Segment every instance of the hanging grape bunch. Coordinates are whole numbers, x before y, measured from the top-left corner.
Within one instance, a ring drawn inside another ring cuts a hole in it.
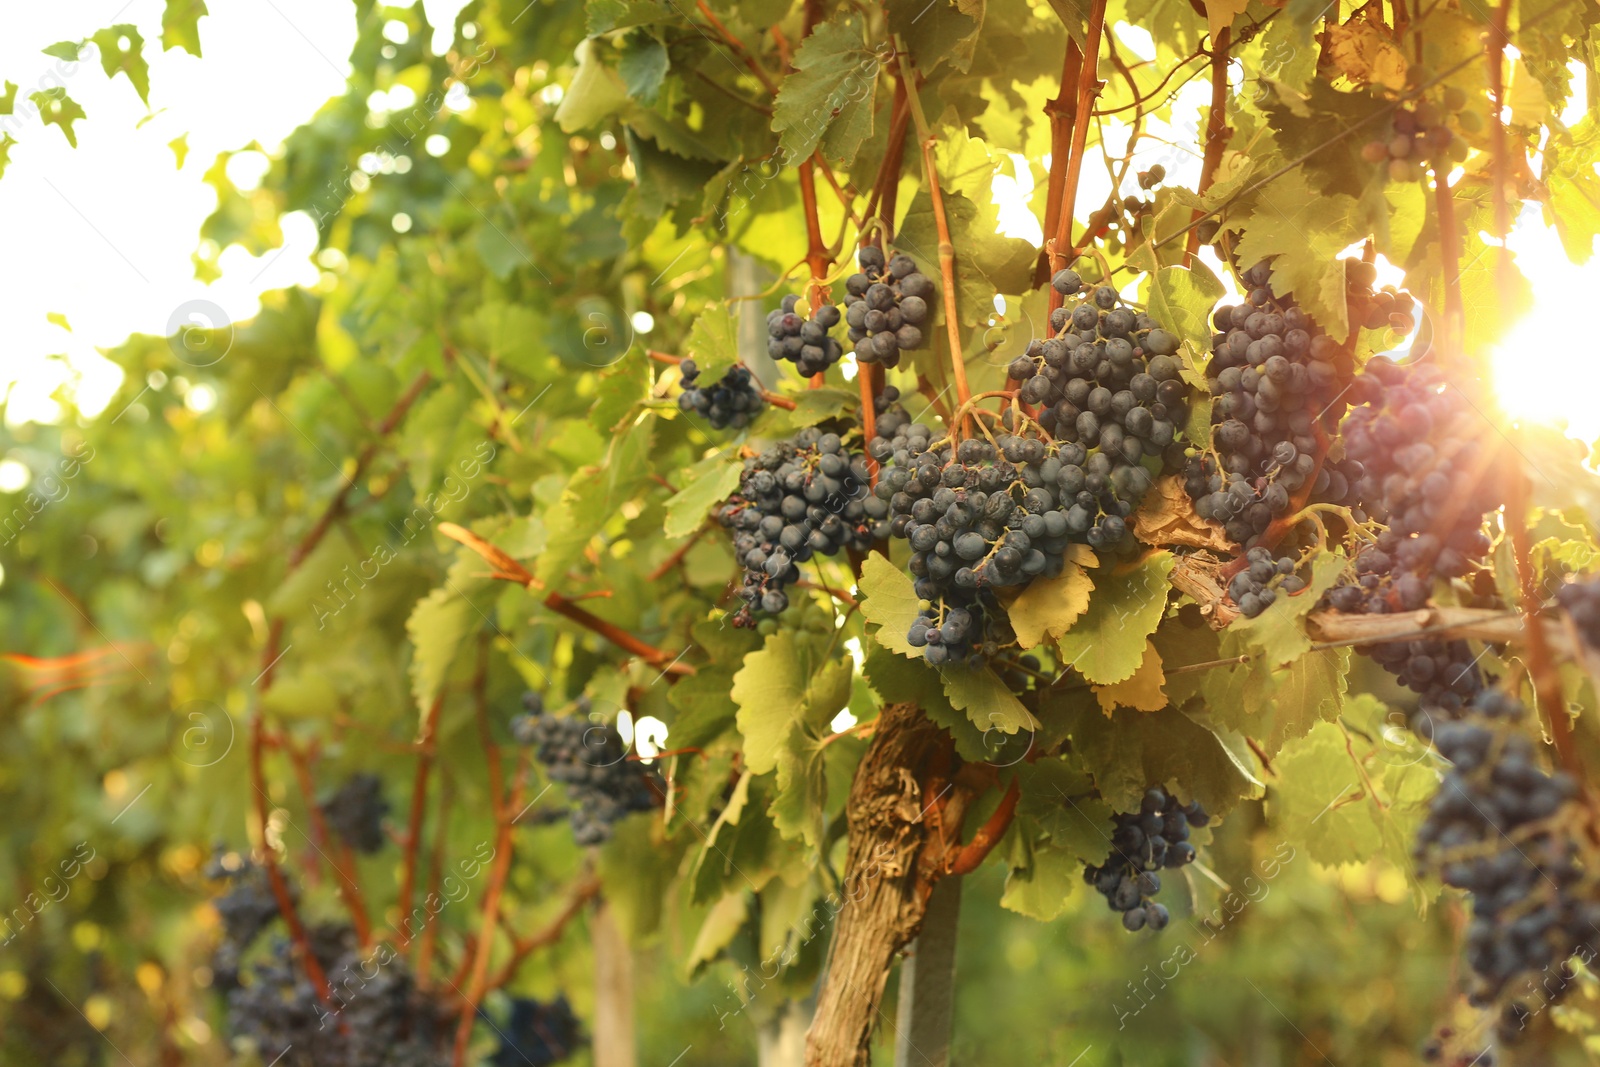
[[[1303,590],[1306,584],[1295,572],[1297,560],[1293,555],[1275,558],[1272,551],[1262,547],[1248,549],[1246,556],[1247,566],[1231,579],[1228,592],[1244,617],[1251,618],[1257,616],[1274,602],[1279,595],[1292,595]]]
[[[843,345],[828,333],[840,322],[840,310],[832,304],[824,304],[814,310],[810,319],[804,319],[795,311],[799,298],[792,294],[784,297],[781,306],[768,314],[768,353],[774,359],[794,362],[799,373],[807,378],[824,372],[843,357]]]
[[[569,1058],[582,1042],[579,1021],[565,996],[561,995],[548,1002],[522,997],[513,997],[509,1018],[503,1028],[497,1030],[501,1045],[488,1061],[495,1067],[549,1067]]]
[[[524,713],[512,720],[511,730],[519,743],[531,747],[551,780],[564,784],[571,806],[567,815],[578,845],[599,845],[610,839],[614,824],[631,813],[653,810],[664,790],[656,773],[637,760],[628,759],[628,748],[613,725],[590,721],[588,698],[578,698],[573,716],[561,716],[545,711],[542,695],[529,691],[523,698]]]
[[[886,263],[883,251],[867,245],[858,252],[859,272],[847,277],[845,318],[858,361],[864,364],[878,364],[890,368],[897,366],[902,351],[920,348],[925,343],[922,329],[930,310],[928,302],[934,293],[933,281],[918,270],[913,260],[903,253],[895,253]]]
[[[1169,925],[1168,908],[1149,899],[1161,890],[1160,869],[1178,869],[1196,860],[1196,850],[1189,841],[1190,829],[1207,826],[1210,818],[1198,802],[1185,806],[1159,785],[1145,792],[1138,812],[1113,814],[1112,855],[1100,866],[1085,866],[1084,880],[1103,896],[1111,909],[1122,913],[1124,928],[1131,932],[1147,928],[1158,931]]]
[[[1271,288],[1272,268],[1264,261],[1244,271],[1240,278],[1249,289],[1244,304],[1220,306],[1214,313],[1213,352],[1206,371],[1212,395],[1212,454],[1194,457],[1188,465],[1186,487],[1201,518],[1221,524],[1230,540],[1250,547],[1276,517],[1287,515],[1297,495],[1337,504],[1350,503],[1351,482],[1361,477],[1358,456],[1334,469],[1319,466],[1320,444],[1335,427],[1346,406],[1345,391],[1355,368],[1348,349],[1329,336],[1290,296],[1277,297]],[[1410,327],[1413,303],[1409,294],[1372,290],[1376,270],[1368,263],[1346,262],[1347,300],[1354,325]]]
[[[1584,580],[1577,580],[1564,585],[1556,592],[1556,600],[1569,616],[1581,640],[1592,649],[1600,650],[1600,579],[1591,578]]]
[[[391,808],[382,794],[382,781],[377,775],[363,772],[354,775],[322,804],[324,817],[331,828],[356,852],[367,854],[376,852],[383,846],[385,839],[382,828],[382,820]]]
[[[1394,108],[1386,135],[1367,142],[1360,151],[1365,162],[1380,166],[1386,179],[1398,182],[1416,181],[1423,177],[1427,166],[1440,167],[1464,162],[1471,149],[1460,134],[1472,134],[1481,129],[1482,121],[1478,113],[1465,109],[1469,98],[1463,90],[1450,85],[1444,89],[1440,105],[1423,99],[1412,106]]]
[[[816,555],[833,556],[846,549],[865,551],[874,541],[874,528],[887,517],[887,507],[868,493],[869,472],[863,455],[847,450],[840,435],[811,427],[745,461],[738,491],[717,510],[718,521],[732,532],[735,553],[745,571],[741,593],[745,604],[732,620],[737,627],[753,627],[755,611],[778,615],[788,607],[787,586],[799,578],[799,566]]]
[[[683,389],[678,401],[680,410],[704,417],[716,431],[732,426],[741,430],[765,409],[766,403],[759,385],[749,370],[742,366],[733,366],[713,385],[702,387],[696,383],[700,372],[694,360],[685,357],[678,365]]]
[[[1436,872],[1444,883],[1472,893],[1473,918],[1466,931],[1466,956],[1478,982],[1471,999],[1482,1007],[1500,1001],[1520,974],[1531,975],[1541,1009],[1563,996],[1576,981],[1577,972],[1567,961],[1577,953],[1592,961],[1600,936],[1600,905],[1591,873],[1586,871],[1575,835],[1553,819],[1579,793],[1575,780],[1563,771],[1548,772],[1539,767],[1531,740],[1520,727],[1524,712],[1517,700],[1496,689],[1484,689],[1466,710],[1437,710],[1443,721],[1432,730],[1433,745],[1451,765],[1418,833],[1416,855],[1426,870]],[[1502,1001],[1497,1035],[1506,1043],[1518,1038],[1533,1010],[1514,994]]]

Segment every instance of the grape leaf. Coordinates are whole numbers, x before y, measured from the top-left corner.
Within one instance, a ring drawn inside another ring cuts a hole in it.
[[[783,81],[774,103],[772,129],[780,134],[780,144],[787,163],[792,165],[809,158],[820,146],[826,156],[850,163],[873,127],[872,103],[879,64],[877,57],[864,46],[861,23],[851,16],[818,24],[795,52],[792,61],[795,71]]]
[[[1168,700],[1163,690],[1165,679],[1161,657],[1153,643],[1147,643],[1143,658],[1135,673],[1123,681],[1110,685],[1094,687],[1095,696],[1103,710],[1109,715],[1120,706],[1140,711],[1157,711],[1167,706]]]
[[[1206,385],[1205,367],[1212,341],[1211,315],[1214,307],[1225,291],[1221,283],[1207,267],[1197,261],[1192,267],[1164,266],[1150,274],[1144,288],[1144,295],[1151,317],[1182,340],[1180,352],[1185,379],[1192,385],[1203,389]]]
[[[64,88],[57,86],[42,91],[31,93],[29,99],[38,108],[41,122],[47,125],[53,124],[59,126],[71,147],[77,148],[77,140],[73,124],[86,116],[82,107],[67,94]]]
[[[750,653],[735,677],[731,696],[738,706],[737,724],[745,740],[745,766],[758,775],[777,769],[781,755],[799,733],[811,732],[824,737],[829,722],[849,702],[852,667],[848,660],[825,660],[821,649],[784,629],[768,637],[762,650]]]
[[[1277,667],[1301,656],[1311,648],[1311,641],[1305,632],[1302,619],[1314,609],[1324,593],[1338,581],[1344,571],[1347,561],[1337,553],[1318,553],[1312,562],[1310,577],[1304,590],[1296,595],[1278,595],[1274,602],[1254,618],[1237,620],[1228,627],[1224,656],[1246,652],[1256,653],[1269,667]]]
[[[963,324],[986,323],[994,309],[993,298],[998,293],[1020,294],[1029,289],[1038,251],[1027,240],[998,234],[998,208],[986,198],[979,204],[958,192],[945,194],[944,204],[952,242],[959,251],[954,261],[959,311]],[[910,253],[926,271],[937,263],[938,231],[929,195],[920,191],[913,200],[896,236],[897,247]]]
[[[124,74],[137,91],[142,101],[148,104],[149,80],[148,64],[143,53],[144,41],[136,26],[129,24],[116,24],[96,32],[91,39],[99,50],[103,70],[108,78],[113,78],[119,73]]]
[[[648,33],[638,32],[628,36],[618,60],[618,70],[630,96],[646,104],[654,104],[670,66],[670,61],[666,47]]]
[[[957,752],[966,760],[980,762],[997,759],[999,745],[991,746],[988,741],[999,739],[974,725],[964,714],[954,708],[945,694],[939,672],[922,661],[904,658],[874,644],[866,655],[862,670],[870,686],[883,703],[911,702],[917,705],[927,718],[943,728],[954,738]]]
[[[1087,864],[1102,863],[1110,851],[1109,833],[1113,811],[1103,800],[1094,795],[1094,780],[1082,767],[1063,758],[1045,758],[1032,763],[1018,763],[1019,787],[1018,817],[1028,817],[1059,848],[1068,850]]]
[[[18,143],[8,132],[0,136],[0,177],[3,177],[6,168],[9,163],[9,153],[11,148]]]
[[[699,372],[698,384],[708,386],[721,379],[738,361],[738,316],[726,306],[714,305],[699,314],[692,323],[684,348],[685,354],[693,359]]]
[[[1206,0],[1205,6],[1210,36],[1213,41],[1218,41],[1220,32],[1232,25],[1236,18],[1246,10],[1249,0]]]
[[[1020,730],[1037,730],[1041,725],[996,673],[987,666],[975,668],[962,665],[949,665],[940,669],[945,691],[953,708],[965,712],[972,723],[987,732],[995,730],[1012,735]]]
[[[1255,738],[1269,757],[1276,755],[1286,742],[1307,735],[1319,722],[1336,720],[1343,708],[1350,653],[1345,648],[1303,654],[1285,666],[1268,670],[1258,663],[1214,669],[1202,684],[1209,720]],[[1225,656],[1237,648],[1225,639],[1222,646]]]
[[[742,927],[748,915],[747,892],[741,887],[724,894],[706,914],[685,963],[687,977],[693,979],[705,965],[715,960],[732,941]]]
[[[209,14],[204,0],[167,0],[162,17],[162,49],[182,48],[196,57],[201,57],[201,44],[197,20]]]
[[[439,691],[463,639],[482,619],[467,598],[467,592],[447,585],[436,589],[416,603],[406,623],[406,631],[415,650],[411,662],[412,692],[420,712],[425,716]]]
[[[547,514],[546,521],[549,537],[536,569],[537,576],[548,585],[559,581],[568,569],[581,558],[584,549],[618,514],[622,504],[647,477],[654,421],[649,419],[637,422],[612,442],[604,464],[582,468],[573,475],[559,501]]]
[[[1008,875],[1000,902],[1003,908],[1040,921],[1052,921],[1063,913],[1072,894],[1082,883],[1080,858],[1071,851],[1046,842],[1028,845],[1029,863],[1023,867],[1013,866]]]
[[[774,437],[787,436],[801,429],[830,419],[848,415],[858,410],[859,397],[844,389],[826,386],[818,389],[806,389],[794,397],[796,406],[794,410],[770,409],[762,418],[762,434]]]
[[[1269,804],[1274,823],[1292,840],[1303,841],[1315,862],[1332,865],[1366,862],[1382,850],[1382,836],[1371,812],[1372,798],[1361,797],[1362,781],[1345,747],[1345,736],[1337,725],[1324,723],[1277,758],[1277,775]]]
[[[1084,568],[1098,566],[1098,560],[1087,546],[1071,546],[1071,552],[1060,575],[1053,578],[1036,578],[1006,607],[1007,614],[1022,649],[1035,648],[1048,639],[1058,639],[1068,632],[1088,607],[1094,583]]]
[[[1344,194],[1330,195],[1311,189],[1304,174],[1295,170],[1269,183],[1252,196],[1252,207],[1237,249],[1240,265],[1252,265],[1264,259],[1272,258],[1271,288],[1278,296],[1292,295],[1335,341],[1344,341],[1349,333],[1344,266],[1337,254],[1367,234],[1359,225],[1356,200]]]
[[[563,131],[571,134],[595,125],[622,109],[628,102],[627,90],[618,74],[602,62],[596,42],[586,40],[579,43],[577,50],[578,68],[555,113],[556,120]]]
[[[704,523],[709,510],[732,495],[738,488],[743,465],[735,450],[724,450],[716,453],[690,468],[687,485],[666,501],[667,515],[662,532],[669,538],[687,537]]]
[[[1175,561],[1172,553],[1158,550],[1127,569],[1117,568],[1099,577],[1087,611],[1059,642],[1062,660],[1094,684],[1117,683],[1132,676],[1144,659],[1146,640],[1156,630],[1165,608],[1169,588],[1168,577]]]
[[[85,42],[79,41],[61,41],[42,49],[43,54],[69,62],[76,62]]]
[[[671,22],[675,17],[672,8],[658,0],[589,0],[586,6],[587,33],[591,37],[633,27]]]
[[[866,620],[878,627],[873,638],[883,647],[906,657],[922,658],[921,653],[907,642],[906,635],[920,611],[920,599],[916,597],[910,577],[882,554],[874,552],[867,556],[862,566],[858,587],[861,598],[861,611]]]

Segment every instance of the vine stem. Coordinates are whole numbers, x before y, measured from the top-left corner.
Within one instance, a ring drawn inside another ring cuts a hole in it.
[[[1512,540],[1513,553],[1520,586],[1519,598],[1532,682],[1539,707],[1548,722],[1553,742],[1564,767],[1578,782],[1586,782],[1580,757],[1574,744],[1560,677],[1545,631],[1537,617],[1541,602],[1537,590],[1537,578],[1533,567],[1527,519],[1530,508],[1527,473],[1520,465],[1513,464],[1510,472],[1505,524]]]
[[[544,606],[654,665],[665,663],[664,672],[676,675],[689,675],[697,673],[692,665],[680,663],[677,657],[652,645],[612,624],[595,616],[559,593],[551,592],[543,600]],[[543,590],[543,583],[517,561],[496,546],[457,524],[444,522],[437,525],[439,532],[476,552],[494,567],[492,576],[498,579],[515,582],[530,590]]]
[[[316,791],[307,753],[294,745],[292,739],[285,732],[281,747],[289,760],[307,806],[307,815],[312,825],[312,839],[317,845],[319,852],[326,848],[325,856],[333,870],[339,894],[349,912],[358,942],[363,949],[370,948],[373,939],[371,923],[364,896],[356,879],[352,854],[349,847],[329,833],[321,807],[316,800]]]
[[[420,849],[428,783],[434,754],[434,740],[444,700],[442,692],[432,703],[420,729],[417,744],[419,756],[414,778],[407,833],[402,856],[402,870],[398,899],[400,922],[399,946],[403,949],[409,945],[411,937],[408,920],[411,915],[418,855]]]
[[[875,212],[879,214],[884,240],[892,240],[897,191],[903,160],[905,137],[910,125],[910,108],[906,84],[903,77],[896,80],[886,152],[876,177],[863,215],[863,219],[871,219]]]
[[[1075,87],[1079,79],[1083,55],[1077,40],[1070,35],[1064,54],[1060,86],[1057,96],[1046,101],[1043,108],[1050,125],[1051,137],[1051,164],[1047,181],[1045,233],[1055,233],[1059,225],[1062,196],[1075,126],[1075,106],[1068,107],[1068,87]],[[1049,253],[1043,253],[1040,260],[1040,268],[1045,274],[1037,280],[1042,286],[1050,280],[1052,260]]]
[[[1229,48],[1231,43],[1231,27],[1225,27],[1218,33],[1211,52],[1211,101],[1207,122],[1206,140],[1200,177],[1196,192],[1203,197],[1212,185],[1221,162],[1222,153],[1228,139],[1227,114]],[[1204,216],[1203,209],[1196,208],[1193,213],[1184,256],[1184,266],[1190,266],[1199,249],[1200,240],[1198,226]]]
[[[776,97],[778,86],[745,47],[725,26],[704,0],[696,0],[696,5],[701,14],[705,17],[718,34],[740,57],[769,93]]]
[[[937,230],[943,301],[950,348],[951,363],[958,404],[965,405],[971,396],[963,355],[955,284],[954,251],[937,170],[934,139],[915,86],[911,57],[900,34],[895,34],[894,42],[901,71],[901,81],[906,87],[911,111],[920,141],[925,181],[928,187]],[[1105,0],[1095,0],[1103,9]],[[953,429],[959,433],[959,425]]]
[[[1071,149],[1062,188],[1052,249],[1052,273],[1069,265],[1075,257],[1071,239],[1075,203],[1087,139],[1090,113],[1098,81],[1098,55],[1106,16],[1107,0],[1092,0],[1082,62],[1079,66],[1076,103],[1073,123]],[[1051,287],[1050,292],[1050,310],[1062,306],[1063,297]]]
[[[579,914],[586,903],[598,896],[601,887],[599,880],[592,875],[588,875],[576,885],[563,909],[542,929],[528,936],[514,939],[511,956],[489,979],[487,986],[489,990],[500,988],[510,982],[523,961],[533,952],[557,942],[573,919]]]
[[[1020,777],[1013,779],[994,812],[976,832],[971,842],[961,847],[953,860],[949,873],[955,875],[965,875],[977,869],[1002,839],[1013,821],[1020,796]]]
[[[1439,243],[1445,286],[1445,327],[1442,345],[1445,351],[1453,355],[1459,352],[1460,339],[1464,331],[1464,307],[1460,284],[1458,234],[1455,215],[1454,194],[1448,179],[1448,173],[1437,167],[1434,173],[1435,204],[1440,233]]]
[[[509,805],[498,795],[495,800],[499,825],[496,837],[497,851],[483,902],[480,929],[470,975],[470,982],[455,1035],[453,1067],[463,1067],[478,1006],[488,989],[488,968],[495,928],[499,920],[500,899],[510,870],[513,823],[508,809],[516,806],[520,800],[523,784],[519,781],[513,789]]]

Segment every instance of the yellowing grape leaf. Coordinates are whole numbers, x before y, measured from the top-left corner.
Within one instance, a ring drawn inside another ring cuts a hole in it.
[[[1101,708],[1109,715],[1119,707],[1150,712],[1162,710],[1168,702],[1164,689],[1165,677],[1161,657],[1155,646],[1147,641],[1144,657],[1135,673],[1123,681],[1110,685],[1094,687],[1094,691]]]
[[[1034,579],[1006,609],[1021,648],[1034,648],[1046,641],[1057,639],[1066,633],[1087,609],[1094,584],[1084,567],[1096,565],[1091,551],[1084,547],[1088,562],[1080,562],[1084,556],[1069,557],[1060,575],[1047,579]]]
[[[1243,13],[1248,6],[1248,0],[1206,0],[1205,5],[1211,41],[1217,41],[1222,30],[1232,25],[1237,16]]]
[[[1407,64],[1403,53],[1384,29],[1359,18],[1345,23],[1332,25],[1328,29],[1328,54],[1340,72],[1357,84],[1376,84],[1392,90],[1403,89],[1406,83]]]
[[[862,566],[858,589],[862,595],[861,610],[865,619],[879,627],[874,637],[881,646],[903,656],[921,658],[921,653],[907,641],[906,635],[920,611],[920,600],[916,597],[910,577],[881,554],[875,552],[868,555]]]
[[[1089,608],[1060,640],[1061,659],[1091,682],[1102,685],[1121,682],[1134,674],[1144,658],[1146,639],[1156,630],[1165,608],[1170,587],[1168,577],[1175,562],[1171,552],[1154,552],[1130,567],[1099,575]]]

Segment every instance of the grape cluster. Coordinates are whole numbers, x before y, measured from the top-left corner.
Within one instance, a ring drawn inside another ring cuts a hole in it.
[[[1244,617],[1252,618],[1260,614],[1275,601],[1279,594],[1292,595],[1303,590],[1307,584],[1295,572],[1298,560],[1293,556],[1274,558],[1272,551],[1262,547],[1248,549],[1246,556],[1247,565],[1230,580],[1228,592]]]
[[[1146,791],[1138,812],[1113,814],[1112,854],[1101,866],[1085,866],[1084,881],[1105,897],[1110,908],[1123,914],[1123,926],[1131,932],[1146,928],[1159,931],[1167,925],[1170,917],[1166,907],[1149,899],[1161,890],[1159,870],[1179,868],[1195,860],[1197,851],[1189,841],[1191,827],[1205,827],[1210,818],[1198,802],[1183,806],[1161,786]]]
[[[549,778],[564,785],[571,805],[567,816],[578,845],[599,845],[610,839],[613,824],[630,813],[652,810],[663,790],[657,776],[638,761],[628,759],[627,747],[618,732],[609,724],[592,722],[584,717],[557,716],[544,710],[542,696],[530,692],[523,697],[526,713],[516,717],[511,724],[514,735],[520,744],[534,747],[537,759],[544,765]]]
[[[1065,297],[1083,296],[1074,306],[1057,309],[1051,320],[1059,335],[1034,342],[1008,366],[1008,377],[1017,382],[1019,399],[1039,408],[1038,423],[1058,441],[1077,444],[1102,456],[1116,470],[1130,470],[1146,457],[1165,457],[1187,416],[1188,385],[1182,380],[1178,337],[1147,315],[1122,305],[1120,295],[1111,286],[1088,287],[1076,272],[1065,268],[1053,277],[1052,286]],[[1135,503],[1149,483],[1137,478],[1140,488],[1128,502]]]
[[[217,845],[204,871],[205,877],[227,883],[226,891],[211,902],[222,921],[224,942],[241,949],[249,944],[279,915],[279,908],[264,869],[240,856],[231,869],[224,861],[229,854],[225,846]]]
[[[1569,616],[1580,638],[1592,649],[1600,649],[1600,579],[1593,578],[1567,583],[1556,592],[1556,600]]]
[[[1473,133],[1481,128],[1481,117],[1476,113],[1465,109],[1469,99],[1463,90],[1452,86],[1445,88],[1441,105],[1424,100],[1411,107],[1399,107],[1392,111],[1388,136],[1374,139],[1363,146],[1360,153],[1366,162],[1383,167],[1388,179],[1399,182],[1415,181],[1423,177],[1425,165],[1446,166],[1463,162],[1469,153],[1469,145],[1451,126],[1451,121],[1462,133]]]
[[[1473,1000],[1486,1005],[1498,999],[1517,975],[1544,972],[1543,994],[1557,999],[1576,977],[1566,962],[1581,949],[1590,959],[1600,941],[1600,905],[1573,838],[1550,820],[1577,795],[1577,783],[1564,771],[1546,772],[1537,762],[1532,741],[1518,727],[1524,710],[1512,696],[1488,687],[1464,709],[1440,712],[1446,720],[1433,727],[1433,743],[1451,765],[1418,833],[1416,856],[1426,869],[1437,871],[1443,882],[1473,894],[1473,918],[1466,934],[1467,958],[1478,980]],[[1511,1040],[1521,1031],[1532,1009],[1514,997],[1504,1005],[1499,1026],[1501,1039]]]
[[[227,1015],[232,1036],[253,1043],[260,1061],[286,1067],[441,1067],[449,1061],[449,1045],[454,1021],[440,1001],[417,990],[403,959],[394,959],[373,971],[373,956],[360,950],[349,927],[326,923],[308,930],[311,951],[328,979],[332,1004],[323,1003],[301,968],[287,938],[272,938],[266,953],[254,961],[236,986],[227,991]]]
[[[488,1061],[496,1067],[549,1067],[568,1058],[582,1043],[579,1021],[564,995],[547,1002],[521,997],[513,997],[508,1022],[499,1030],[500,1046]]]
[[[732,620],[737,627],[754,626],[754,611],[779,614],[789,606],[785,587],[799,578],[799,565],[817,555],[832,556],[845,549],[864,551],[886,531],[887,507],[868,493],[869,472],[864,457],[846,448],[839,434],[809,428],[745,461],[738,491],[717,510],[718,521],[732,532],[735,552],[745,571],[741,593],[745,603]]]
[[[382,781],[377,775],[363,772],[352,776],[322,804],[323,815],[328,825],[355,851],[365,854],[377,852],[385,844],[381,821],[391,808],[382,794]]]
[[[741,430],[765,409],[766,403],[759,384],[749,370],[742,366],[732,367],[713,385],[702,387],[696,384],[700,371],[693,359],[685,358],[678,364],[683,390],[678,399],[679,410],[704,417],[716,431],[731,426]]]
[[[1354,369],[1349,353],[1291,299],[1273,294],[1270,263],[1259,262],[1240,276],[1249,291],[1245,303],[1219,307],[1212,315],[1216,330],[1207,375],[1212,395],[1212,446],[1216,456],[1194,457],[1185,483],[1201,518],[1221,524],[1230,540],[1250,546],[1311,482],[1309,498],[1336,503],[1349,503],[1350,482],[1364,473],[1348,460],[1339,470],[1320,469],[1321,444],[1345,410],[1344,394]],[[1347,300],[1352,322],[1373,328],[1388,325],[1410,328],[1413,303],[1409,294],[1374,290],[1375,270],[1369,263],[1346,261]]]
[[[794,362],[800,374],[807,377],[824,372],[843,357],[843,345],[828,333],[839,323],[841,316],[838,308],[831,304],[824,304],[814,310],[809,319],[803,319],[795,310],[799,298],[792,294],[784,297],[779,308],[770,312],[767,319],[769,355],[775,360],[786,360]]]
[[[896,253],[886,261],[882,250],[867,245],[858,252],[859,272],[847,277],[845,318],[858,362],[865,364],[880,364],[889,368],[897,366],[902,351],[920,348],[924,342],[922,329],[930,310],[928,302],[934,292],[933,281],[918,270],[913,260],[903,253]]]
[[[933,664],[981,660],[1012,639],[1003,622],[1003,613],[991,611],[995,589],[1024,585],[1034,577],[1060,574],[1068,546],[1075,540],[1110,547],[1125,540],[1127,507],[1113,498],[1110,462],[1091,462],[1080,444],[1060,445],[1036,437],[1004,434],[994,441],[971,437],[957,444],[920,424],[906,423],[872,445],[873,457],[885,464],[874,492],[878,501],[888,504],[890,534],[908,540],[912,551],[909,564],[918,597],[929,602],[912,625],[906,639]],[[1143,467],[1129,467],[1147,480]],[[1102,514],[1102,503],[1116,511]]]

